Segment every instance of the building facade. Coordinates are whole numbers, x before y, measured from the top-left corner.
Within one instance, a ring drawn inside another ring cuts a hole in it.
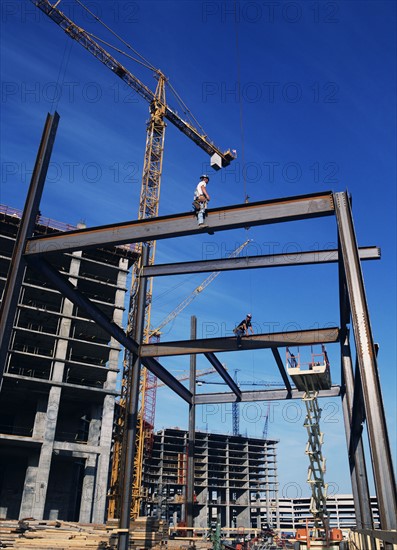
[[[64,297],[39,275],[28,268],[25,273],[12,333],[0,396],[0,517],[14,519],[26,517],[100,523],[105,520],[106,499],[112,439],[115,399],[118,394],[117,387],[120,345],[88,318],[85,313]],[[125,246],[53,255],[51,261],[71,282],[115,323],[121,326],[125,307],[128,270],[136,258],[135,250]],[[1,205],[0,212],[0,290],[2,296],[22,212]],[[35,235],[75,229],[70,226],[39,217],[36,224]]]
[[[205,528],[216,523],[219,518],[223,528],[234,528],[261,527],[261,521],[266,521],[266,510],[270,510],[270,504],[272,500],[277,502],[278,489],[277,470],[277,441],[211,433],[195,432],[195,448],[194,503],[193,507],[194,527]],[[147,494],[147,513],[160,516],[168,522],[175,520],[179,523],[185,521],[186,469],[188,432],[175,428],[163,430],[155,434],[150,458],[146,460],[144,470],[144,483]],[[263,511],[263,500],[266,506]]]
[[[298,527],[304,526],[306,518],[312,518],[310,510],[311,497],[290,498],[280,497],[277,502],[272,500],[270,507],[275,517],[277,509],[279,520],[278,528],[285,531],[293,531]],[[335,527],[340,529],[356,527],[356,518],[353,497],[351,494],[337,494],[327,497],[327,507],[330,523],[330,527]],[[379,528],[379,514],[376,496],[371,497],[371,505],[375,528]],[[264,505],[262,511],[263,517],[267,513]]]

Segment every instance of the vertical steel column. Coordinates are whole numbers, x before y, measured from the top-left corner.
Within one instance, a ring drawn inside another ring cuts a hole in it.
[[[357,525],[357,529],[374,529],[366,465],[361,434],[354,434],[351,423],[352,419],[352,410],[354,387],[354,379],[348,331],[346,333],[345,340],[341,344],[341,348],[342,374],[344,383],[344,387],[342,393],[342,404],[347,445],[349,453],[348,457],[351,477],[352,489]],[[354,454],[349,450],[354,448]],[[350,444],[354,439],[354,445]]]
[[[361,378],[365,409],[376,491],[378,501],[381,530],[397,529],[397,497],[392,460],[378,374],[376,356],[365,293],[364,285],[350,205],[346,192],[334,194],[335,209],[341,246],[343,266],[346,274],[346,280],[351,308],[352,320],[357,358]]]
[[[368,480],[361,432],[355,434],[355,428],[352,424],[353,414],[354,377],[348,326],[350,322],[351,313],[345,271],[343,266],[340,240],[338,246],[338,256],[340,316],[340,324],[342,336],[340,343],[341,353],[342,406],[344,421],[352,488],[356,519],[358,528],[367,529],[374,529]],[[356,374],[360,376],[357,369]]]
[[[56,135],[60,115],[56,112],[52,115],[48,113],[46,120],[25,204],[23,213],[13,251],[12,257],[0,309],[0,389],[2,383],[3,375],[16,311],[25,268],[23,256],[26,240],[33,235],[41,198]]]
[[[129,533],[132,496],[133,475],[134,471],[135,445],[137,428],[141,363],[140,358],[136,356],[134,362],[127,392],[127,397],[125,427],[126,436],[123,442],[122,455],[122,463],[124,466],[121,475],[120,483],[122,492],[121,499],[119,529],[118,550],[128,550],[129,544]],[[141,278],[138,293],[135,324],[135,332],[134,337],[138,344],[142,344],[143,339],[145,316],[145,309],[147,278]],[[149,257],[149,248],[146,246],[142,246],[142,265],[146,267]]]
[[[186,524],[188,528],[193,528],[193,515],[194,493],[194,464],[195,442],[195,418],[196,406],[194,401],[196,389],[196,355],[192,354],[190,357],[190,370],[189,389],[193,396],[192,402],[189,406],[188,448],[187,451],[187,480],[186,503]],[[191,340],[195,340],[197,337],[197,318],[193,315],[191,318]]]

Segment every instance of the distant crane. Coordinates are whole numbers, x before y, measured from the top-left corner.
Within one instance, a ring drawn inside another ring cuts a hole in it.
[[[217,277],[221,272],[217,271],[211,273],[201,284],[196,287],[190,295],[186,298],[166,317],[163,320],[155,329],[150,330],[150,336],[155,336],[159,334],[162,328],[174,319]],[[229,254],[228,258],[234,258],[238,256],[242,251],[251,241],[251,239],[247,239],[244,243],[237,247],[234,251]]]
[[[237,381],[237,371],[240,369],[236,369],[234,378],[237,383],[239,387],[242,386],[260,386],[264,387],[268,386],[276,387],[280,386],[280,382],[271,382],[262,380],[256,381]],[[238,403],[234,402],[232,405],[232,419],[233,435],[239,435],[239,418]],[[264,417],[265,421],[263,430],[262,435],[263,439],[267,439],[269,419],[270,409],[270,402],[267,407],[267,411]],[[196,380],[198,386],[204,384],[223,385],[227,385],[226,382],[221,382],[201,380]],[[233,405],[237,405],[234,408]]]
[[[232,405],[232,419],[233,425],[232,427],[233,431],[233,435],[240,435],[240,418],[239,411],[238,402],[233,402]],[[237,384],[238,382],[238,378],[237,373],[238,373],[240,369],[235,369],[234,374],[234,379]]]
[[[208,368],[210,369],[205,369],[196,372],[196,377],[200,377],[203,376],[217,372],[215,368]],[[181,376],[175,378],[180,381],[188,380],[190,377],[190,373],[188,373]],[[158,383],[157,381],[156,386],[157,388],[166,386],[166,384],[162,382]]]
[[[69,37],[77,42],[122,80],[150,105],[150,117],[148,122],[138,219],[152,218],[158,215],[166,123],[164,119],[169,121],[211,157],[211,166],[216,170],[226,166],[236,157],[230,149],[223,153],[207,136],[203,129],[199,130],[179,116],[176,111],[171,109],[166,102],[165,86],[168,80],[164,74],[144,59],[142,64],[151,70],[157,80],[156,92],[152,91],[95,41],[91,34],[76,24],[57,8],[61,0],[53,4],[46,0],[30,0],[60,27]],[[140,408],[138,416],[131,517],[138,517],[140,509],[142,478],[142,460],[146,426],[153,425],[155,399],[147,399],[147,387],[153,384],[152,374],[143,367],[140,382]],[[132,355],[126,350],[124,360],[120,404],[120,415],[117,422],[118,427],[114,447],[109,500],[109,518],[119,517],[119,509],[121,462],[121,453],[125,423],[125,408],[130,390],[128,382],[133,362]],[[137,296],[140,279],[139,275],[142,268],[141,259],[133,266],[127,333],[132,335],[134,331],[137,304]],[[153,279],[149,278],[147,286],[144,328],[144,341],[149,342],[151,304]],[[147,242],[149,253],[149,265],[154,265],[156,241]],[[100,19],[83,6],[99,22]]]
[[[265,420],[262,434],[262,438],[265,440],[267,439],[268,435],[269,418],[270,414],[270,402],[268,402],[267,410],[264,419],[265,417]]]

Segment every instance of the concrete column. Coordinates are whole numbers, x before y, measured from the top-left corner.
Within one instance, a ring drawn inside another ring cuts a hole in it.
[[[114,414],[114,396],[108,395],[104,398],[102,410],[102,417],[99,444],[100,444],[100,453],[98,457],[97,471],[93,510],[92,521],[95,523],[103,523],[105,519],[107,485],[109,473],[110,452],[111,448],[113,422]]]
[[[30,455],[28,461],[28,465],[26,471],[25,479],[22,496],[22,501],[20,511],[19,519],[22,519],[26,517],[34,517],[32,513],[35,499],[39,497],[40,491],[37,490],[38,488],[37,484],[38,458],[36,455]],[[34,518],[37,519],[43,519],[41,518]]]
[[[90,454],[86,460],[83,483],[79,518],[79,522],[84,523],[90,523],[93,521],[92,514],[95,500],[94,496],[95,492],[96,479],[97,461],[98,455],[94,454]]]
[[[101,420],[99,439],[100,453],[98,457],[96,483],[93,507],[92,521],[95,523],[102,523],[105,521],[106,499],[112,439],[114,415],[115,399],[112,395],[105,396],[100,416]],[[122,321],[124,309],[127,279],[128,260],[123,258],[119,262],[119,266],[120,270],[117,277],[117,288],[115,298],[115,308],[113,314],[113,322],[122,327]],[[118,349],[110,349],[108,366],[113,369],[117,368],[119,359],[120,350],[119,343],[112,338],[110,344]],[[108,372],[107,379],[105,385],[106,389],[116,390],[117,380],[117,373],[113,370]]]
[[[27,468],[19,517],[33,517],[38,520],[43,519],[54,444],[56,425],[59,411],[61,395],[61,388],[53,386],[50,390],[46,410],[42,399],[38,404],[33,431],[33,437],[43,437],[43,442],[37,464],[32,458],[32,463]],[[73,305],[70,301],[64,299],[61,313],[63,316],[60,321],[58,333],[54,351],[55,357],[62,359],[66,358],[68,342],[65,338],[70,336],[71,321],[70,317],[73,310]],[[64,369],[64,361],[54,361],[51,380],[62,381]],[[69,269],[71,274],[77,275],[80,268],[80,260],[81,252],[74,252]],[[70,282],[76,283],[75,278],[70,277]]]
[[[39,520],[43,519],[46,498],[55,436],[56,423],[58,414],[61,388],[53,386],[50,390],[47,409],[45,417],[40,413],[36,415],[34,430],[37,433],[44,433],[43,442],[38,460],[36,457],[32,457],[26,473],[19,518],[32,517]]]
[[[63,316],[60,321],[57,338],[55,345],[55,357],[62,361],[54,361],[52,373],[52,380],[57,381],[63,381],[65,364],[62,360],[67,358],[68,341],[67,338],[71,337],[71,326],[72,322],[71,318],[73,311],[73,303],[64,297],[63,305],[61,312]],[[80,250],[73,253],[69,269],[70,275],[69,280],[73,285],[77,284],[77,279],[72,275],[77,276],[80,270],[81,261],[80,260],[82,253]]]

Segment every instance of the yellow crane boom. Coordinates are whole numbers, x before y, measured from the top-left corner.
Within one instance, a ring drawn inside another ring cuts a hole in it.
[[[155,69],[155,77],[158,82],[154,93],[118,61],[96,42],[88,32],[76,24],[57,8],[61,0],[52,4],[47,0],[29,0],[35,5],[59,26],[72,39],[78,43],[149,103],[150,118],[147,127],[147,133],[138,219],[150,218],[158,215],[165,132],[166,125],[164,119],[168,120],[211,157],[211,166],[217,170],[229,164],[236,156],[229,150],[223,152],[208,139],[205,133],[200,132],[192,125],[183,119],[166,104],[165,87],[167,79],[160,70]],[[151,373],[142,367],[140,383],[140,397],[134,466],[131,516],[136,517],[139,513],[141,490],[143,450],[145,435],[145,425],[151,425],[150,416],[154,414],[154,408],[149,413],[149,420],[145,420],[145,407],[146,389],[153,381]],[[120,414],[117,422],[119,430],[115,439],[111,480],[111,490],[109,498],[109,517],[119,517],[120,493],[120,473],[123,467],[121,459],[122,442],[124,437],[126,421],[124,414]],[[140,282],[139,274],[142,268],[141,259],[133,267],[127,333],[134,334],[137,292]],[[132,358],[130,353],[126,350],[124,361],[120,405],[120,411],[124,410],[129,394],[128,382],[132,366]],[[151,303],[153,280],[149,278],[147,288],[144,327],[144,342],[149,341]],[[155,240],[145,244],[149,249],[149,265],[153,265],[155,256]]]

